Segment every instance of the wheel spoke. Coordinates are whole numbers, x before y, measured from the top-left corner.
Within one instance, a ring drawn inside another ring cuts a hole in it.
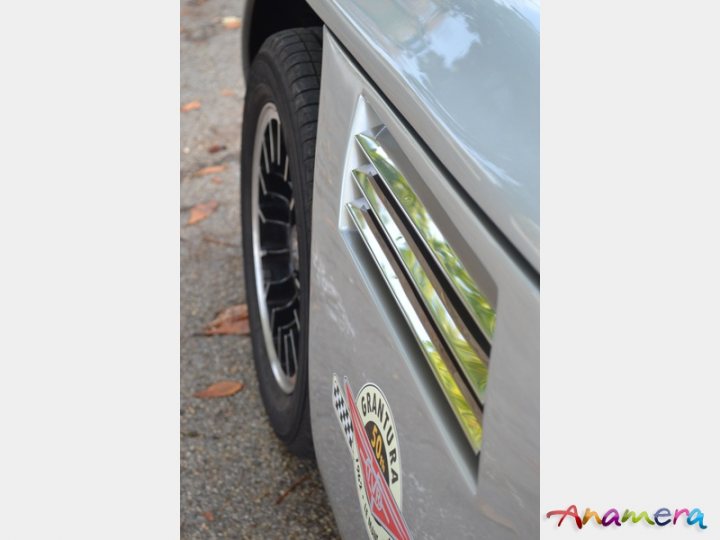
[[[266,282],[266,301],[274,307],[281,306],[287,304],[289,300],[293,299],[297,294],[299,290],[296,286],[296,282],[291,274],[288,276]]]
[[[268,305],[274,305],[276,306],[271,308],[270,319],[271,327],[276,328],[283,328],[295,324],[295,320],[292,314],[295,308],[298,298],[295,296],[283,302],[268,300]],[[269,292],[267,296],[271,296]]]
[[[290,336],[291,345],[292,361],[292,370],[291,370],[293,374],[297,373],[297,352],[295,342],[295,333],[291,333]],[[299,332],[299,325],[298,330]]]
[[[258,172],[258,178],[262,192],[262,195],[266,195],[267,191],[264,174],[261,168]]]
[[[297,370],[297,338],[299,330],[297,326],[297,322],[294,319],[287,324],[278,326],[274,335],[274,341],[278,358],[281,364],[288,376],[293,376]]]
[[[280,249],[287,248],[289,239],[289,224],[279,220],[264,218],[260,224],[260,231],[261,249],[266,252],[274,252]]]
[[[263,220],[268,219],[287,222],[290,220],[291,206],[291,201],[289,200],[283,195],[273,192],[268,192],[263,197],[261,195],[259,204],[263,219]]]
[[[290,361],[289,357],[290,353],[290,337],[293,333],[285,333],[284,336],[284,357],[285,363],[284,361],[286,371],[289,375],[292,373],[290,367]]]
[[[269,142],[270,150],[270,161],[274,163],[275,161],[275,139],[273,135],[273,127],[276,121],[271,121],[268,125],[266,132],[267,138]]]
[[[292,198],[292,187],[290,183],[285,182],[281,176],[275,172],[273,172],[264,176],[263,179],[265,186],[265,192],[260,195],[264,197],[271,193],[284,199],[289,200]]]
[[[263,170],[266,174],[270,172],[270,166],[268,161],[267,152],[267,151],[264,138],[263,137],[262,148],[262,155],[263,161],[265,166]]]

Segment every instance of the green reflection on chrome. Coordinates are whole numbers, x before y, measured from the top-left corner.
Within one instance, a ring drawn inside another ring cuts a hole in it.
[[[456,254],[432,219],[427,210],[401,173],[396,167],[376,140],[366,134],[358,134],[355,138],[390,190],[398,203],[403,209],[443,270],[446,276],[487,339],[491,343],[495,327],[496,317],[495,312],[487,298],[479,289]]]
[[[471,388],[480,402],[484,403],[485,392],[488,374],[488,364],[469,343],[455,321],[416,255],[378,194],[373,183],[372,177],[360,170],[354,170],[353,175],[364,196],[383,228],[389,240],[411,277],[411,281],[458,363],[467,378]]]
[[[480,451],[482,440],[482,427],[479,419],[468,402],[443,357],[436,347],[403,288],[399,278],[383,250],[374,232],[369,226],[362,210],[350,203],[346,207],[365,244],[370,252],[401,310],[424,356],[430,367],[473,449],[476,453]]]

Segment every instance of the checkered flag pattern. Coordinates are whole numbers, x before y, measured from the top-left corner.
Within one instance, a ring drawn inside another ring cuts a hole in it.
[[[333,375],[333,402],[336,414],[344,433],[349,449],[352,451],[354,432],[350,415],[343,393],[336,375]]]

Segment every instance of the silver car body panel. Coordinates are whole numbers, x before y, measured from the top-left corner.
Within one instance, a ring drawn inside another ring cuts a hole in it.
[[[539,270],[539,2],[535,0],[422,0],[405,1],[364,0],[308,0],[311,6],[387,99],[408,122],[440,162],[510,242],[535,269]]]
[[[487,85],[477,89],[476,100],[465,98],[466,124],[451,123],[446,107],[451,91],[431,98],[431,86],[413,87],[406,70],[393,70],[390,58],[380,49],[393,44],[387,27],[367,13],[360,13],[360,3],[327,3],[310,1],[344,46],[326,29],[324,34],[323,65],[314,182],[309,339],[311,419],[318,464],[341,532],[345,538],[365,537],[354,464],[333,407],[332,392],[333,374],[347,377],[356,391],[368,381],[380,386],[392,409],[402,461],[402,512],[414,538],[474,538],[515,539],[539,537],[539,292],[537,280],[506,244],[509,237],[533,265],[537,265],[537,246],[529,232],[537,223],[537,169],[530,173],[532,158],[517,164],[503,154],[503,171],[514,171],[516,184],[491,175],[486,161],[512,149],[494,141],[480,157],[478,141],[492,141],[493,130],[502,138],[510,127],[500,125],[500,114],[483,101],[491,90]],[[367,162],[354,136],[383,125],[405,158],[403,173],[475,281],[492,296],[496,316],[482,418],[483,440],[479,455],[470,448],[386,283],[349,217],[346,206],[360,195],[351,172]],[[498,26],[497,13],[513,12],[511,2],[483,3]],[[469,49],[495,40],[508,41],[497,28]],[[479,69],[488,77],[488,71],[457,60],[449,64],[465,71]],[[442,67],[448,60],[439,57],[435,76],[453,71]],[[536,132],[517,142],[532,147]],[[486,115],[492,118],[481,126],[466,127]],[[529,229],[507,227],[511,224],[534,223]],[[345,49],[361,60],[362,70]],[[403,51],[394,51],[393,58],[403,59]],[[462,17],[463,10],[452,11],[452,17]],[[537,98],[531,89],[524,99]],[[505,233],[501,236],[487,216]]]

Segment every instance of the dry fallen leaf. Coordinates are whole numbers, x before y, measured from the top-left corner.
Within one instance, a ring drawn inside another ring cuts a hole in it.
[[[221,240],[208,235],[204,235],[203,237],[203,241],[219,245],[227,246],[228,247],[238,248],[241,247],[237,244],[232,243]]]
[[[216,144],[211,146],[207,149],[208,153],[216,153],[221,151],[226,150],[227,146],[219,144]]]
[[[198,176],[203,176],[213,174],[221,173],[226,169],[226,165],[222,164],[223,165],[217,165],[205,167],[199,170],[195,174]]]
[[[280,493],[278,497],[275,502],[276,506],[277,505],[281,504],[289,494],[293,491],[299,486],[310,478],[310,474],[309,473],[294,481],[287,489]]]
[[[197,204],[190,209],[190,215],[187,224],[190,225],[195,224],[205,219],[213,213],[217,208],[219,204],[216,200],[210,200],[210,201],[202,203]]]
[[[242,19],[240,17],[232,16],[227,16],[222,18],[222,24],[225,28],[230,29],[236,29],[240,27],[242,23]]]
[[[181,112],[186,112],[194,110],[199,109],[201,108],[201,104],[200,101],[195,100],[195,101],[188,102],[181,106]]]
[[[231,396],[244,389],[244,383],[238,381],[224,380],[212,384],[206,388],[193,394],[196,398],[206,399],[226,397]]]
[[[219,313],[216,317],[205,329],[205,335],[246,335],[250,333],[248,317],[248,310],[246,304],[239,304],[227,308]]]
[[[234,96],[236,95],[234,90],[225,88],[226,89],[221,90],[221,95],[224,96],[228,97],[229,96]]]
[[[206,520],[211,522],[215,520],[214,514],[210,511],[205,511],[207,512],[203,512],[202,515]]]

